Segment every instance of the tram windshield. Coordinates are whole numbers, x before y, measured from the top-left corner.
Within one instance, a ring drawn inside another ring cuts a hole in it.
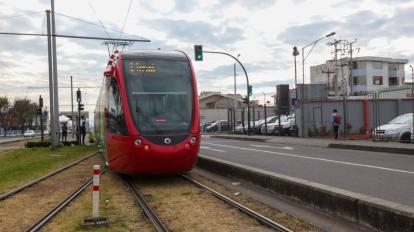
[[[192,119],[193,91],[191,73],[188,63],[182,61],[168,60],[144,59],[124,60],[124,74],[127,91],[127,96],[135,124],[137,128],[143,135],[168,134],[180,134],[189,132]]]

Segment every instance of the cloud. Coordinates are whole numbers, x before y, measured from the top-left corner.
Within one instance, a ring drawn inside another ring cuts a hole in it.
[[[198,43],[214,45],[222,47],[226,47],[231,45],[236,42],[244,39],[243,30],[237,27],[227,26],[215,26],[207,22],[201,21],[189,21],[185,20],[165,19],[156,19],[154,20],[146,20],[146,24],[150,25],[154,28],[158,30],[163,31],[167,34],[168,39],[176,39],[193,44]]]
[[[193,0],[176,0],[175,2],[175,6],[174,11],[179,12],[183,12],[185,13],[190,12],[195,9],[199,6],[198,2],[197,2]]]
[[[314,22],[306,24],[301,25],[297,25],[289,27],[283,32],[278,35],[278,39],[285,43],[295,45],[303,45],[308,43],[334,30],[332,29],[338,26],[338,22],[332,21],[323,21],[321,22]]]
[[[298,44],[303,45],[318,38],[331,31],[336,31],[338,37],[351,39],[355,38],[368,41],[374,38],[384,37],[391,40],[400,35],[410,36],[414,35],[414,13],[413,15],[414,8],[397,8],[392,16],[390,16],[383,14],[379,14],[369,10],[360,11],[346,16],[342,21],[334,20],[329,20],[313,22],[305,24],[292,26],[288,28],[278,35],[278,39],[289,44]]]
[[[232,5],[237,4],[247,9],[252,10],[262,9],[267,8],[271,6],[276,3],[276,0],[259,0],[261,1],[253,0],[220,0],[215,6],[215,8],[219,8],[223,9],[224,8]]]

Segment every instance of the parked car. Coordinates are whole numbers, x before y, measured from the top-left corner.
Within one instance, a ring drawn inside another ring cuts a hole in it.
[[[217,121],[215,119],[214,121],[206,122],[201,123],[200,128],[202,132],[206,132],[206,128],[215,122]]]
[[[262,132],[261,128],[265,125],[265,124],[274,123],[278,118],[278,116],[271,116],[266,119],[266,123],[264,119],[256,121],[254,124],[254,128],[252,123],[251,127],[252,126],[253,127],[253,133],[258,134],[264,134],[265,131]]]
[[[259,119],[261,120],[251,121],[250,124],[250,132],[253,134],[260,134],[261,132],[261,127],[264,123],[264,119]],[[235,127],[235,133],[238,134],[247,134],[248,129],[248,125],[246,121],[244,124],[244,128],[243,129],[243,124],[241,124]],[[268,119],[269,121],[271,117],[269,117]]]
[[[272,122],[267,124],[267,134],[270,135],[275,134],[276,127],[280,126],[279,125],[279,116],[276,116],[275,120]],[[282,115],[280,117],[281,121],[281,125],[283,124],[287,117],[288,116]],[[261,128],[261,133],[264,134],[266,133],[266,128],[264,124],[263,124]]]
[[[25,138],[30,137],[35,137],[36,134],[35,134],[34,130],[25,130],[23,135]]]
[[[226,120],[218,120],[211,124],[212,125],[207,126],[205,131],[208,132],[217,132],[226,131],[230,129],[231,127]]]
[[[411,137],[413,129],[413,113],[409,113],[401,115],[400,115],[389,122],[387,124],[381,125],[374,130],[373,135],[377,139],[385,140],[389,141],[392,140],[396,140],[404,142],[407,142],[411,140]]]

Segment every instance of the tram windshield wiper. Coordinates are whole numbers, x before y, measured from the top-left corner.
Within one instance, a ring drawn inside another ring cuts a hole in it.
[[[136,111],[138,118],[140,115],[143,120],[141,120],[140,119],[140,123],[141,121],[146,125],[154,129],[155,131],[158,135],[163,134],[162,130],[158,129],[160,128],[158,127],[148,119],[147,115],[145,115],[143,111],[139,109],[137,102],[136,105]]]

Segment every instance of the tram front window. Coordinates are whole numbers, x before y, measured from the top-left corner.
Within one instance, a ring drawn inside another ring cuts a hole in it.
[[[131,112],[136,126],[140,133],[145,134],[174,134],[187,133],[190,128],[192,117],[193,92],[191,75],[191,71],[187,63],[182,61],[166,60],[155,60],[151,59],[143,60],[124,60],[124,70],[129,104],[131,108]]]

